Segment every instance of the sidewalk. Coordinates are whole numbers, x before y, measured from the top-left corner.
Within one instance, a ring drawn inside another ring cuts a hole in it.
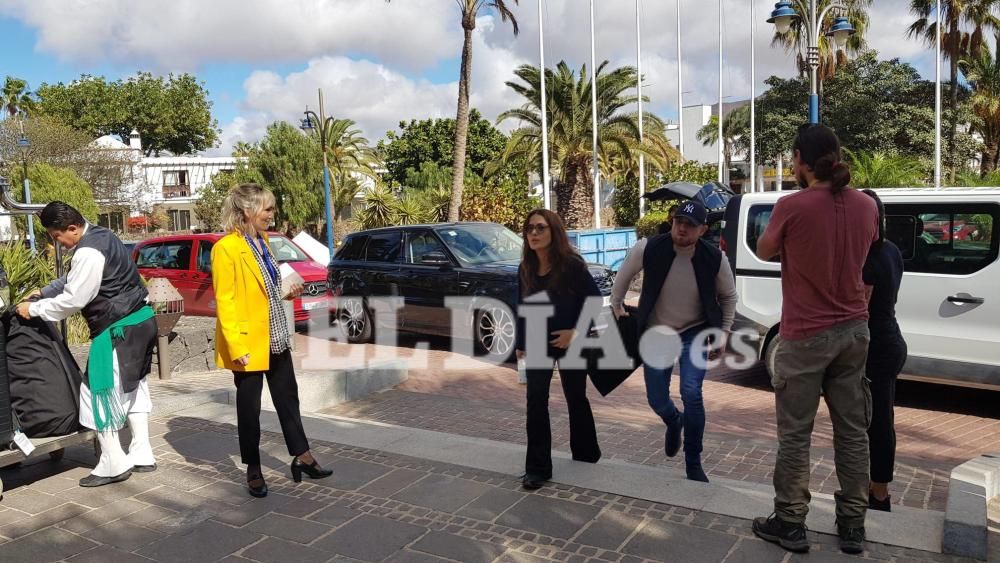
[[[420,447],[414,440],[401,440],[392,428],[372,429],[365,423],[307,417],[306,424],[316,456],[335,473],[330,479],[293,484],[288,476],[288,457],[279,433],[265,432],[261,442],[270,494],[266,499],[251,499],[245,492],[238,454],[232,407],[226,405],[205,404],[155,419],[151,426],[160,467],[155,473],[137,474],[123,484],[86,490],[75,485],[93,459],[89,447],[73,448],[59,464],[44,460],[3,474],[9,488],[0,507],[0,560],[9,561],[246,561],[460,561],[464,562],[605,561],[683,561],[704,562],[855,561],[839,553],[834,536],[810,532],[813,552],[807,557],[793,556],[751,536],[749,521],[578,486],[556,483],[532,494],[521,490],[513,474],[469,468],[467,463],[521,463],[498,444],[494,460],[479,454],[459,465],[384,450]],[[951,561],[955,559],[919,550],[869,543],[864,559],[887,561]],[[578,471],[582,477],[599,467],[557,459],[557,473],[570,479]],[[347,446],[319,438],[339,435],[385,444],[378,449]],[[470,455],[467,443],[456,438],[454,446],[436,447],[432,457]],[[272,413],[263,413],[264,429],[277,427]]]

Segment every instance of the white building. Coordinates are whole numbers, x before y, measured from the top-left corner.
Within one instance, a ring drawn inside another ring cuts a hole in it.
[[[169,222],[165,227],[168,231],[200,228],[194,209],[200,190],[208,184],[216,174],[234,170],[242,158],[235,157],[166,156],[160,157],[143,157],[140,134],[133,130],[127,145],[114,136],[101,137],[94,142],[94,146],[107,150],[121,151],[122,160],[132,162],[128,178],[121,192],[129,200],[120,202],[104,201],[98,202],[104,211],[99,215],[99,224],[120,232],[126,230],[128,217],[137,217],[158,207],[167,215]]]

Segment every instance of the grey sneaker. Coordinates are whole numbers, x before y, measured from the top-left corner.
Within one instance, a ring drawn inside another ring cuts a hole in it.
[[[768,517],[760,517],[753,519],[752,530],[757,536],[767,541],[776,543],[787,550],[798,553],[804,553],[809,551],[810,545],[806,534],[807,530],[806,525],[786,522],[773,513]]]
[[[861,554],[864,550],[863,545],[866,533],[864,527],[851,527],[843,526],[838,523],[837,526],[839,538],[839,543],[841,551],[848,554]]]

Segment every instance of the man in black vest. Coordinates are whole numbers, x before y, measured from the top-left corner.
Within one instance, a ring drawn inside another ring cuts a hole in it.
[[[612,294],[612,305],[616,318],[625,315],[623,301],[630,285],[641,269],[644,273],[636,320],[640,333],[655,328],[657,333],[673,335],[672,342],[677,346],[659,346],[654,349],[663,350],[663,357],[643,356],[648,403],[666,425],[665,452],[668,457],[674,457],[681,448],[682,430],[687,476],[691,480],[709,482],[701,463],[705,417],[702,389],[708,359],[716,359],[723,353],[734,318],[738,295],[729,264],[720,250],[701,239],[707,230],[707,211],[701,202],[689,200],[676,207],[670,232],[639,241],[629,253],[617,275]],[[680,386],[684,412],[677,409],[670,397],[669,385],[675,359],[680,363]],[[706,329],[721,331],[721,336],[709,344]]]
[[[135,266],[123,244],[110,230],[87,223],[77,210],[63,202],[51,202],[40,213],[40,221],[55,242],[73,251],[69,273],[37,292],[40,300],[18,304],[17,311],[24,318],[39,317],[47,321],[61,321],[80,311],[88,325],[92,339],[86,372],[80,394],[80,424],[96,431],[101,448],[101,457],[91,474],[79,481],[81,486],[94,487],[127,480],[132,472],[154,471],[156,466],[149,440],[148,419],[152,406],[146,375],[150,372],[152,353],[157,331],[153,310],[146,304],[148,294]],[[127,421],[133,435],[128,455],[122,449],[117,433]]]

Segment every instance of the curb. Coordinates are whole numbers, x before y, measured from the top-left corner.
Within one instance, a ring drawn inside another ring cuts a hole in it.
[[[943,553],[984,560],[988,558],[988,504],[991,498],[1000,496],[1000,454],[984,454],[954,468],[951,473],[946,509],[942,547]]]

